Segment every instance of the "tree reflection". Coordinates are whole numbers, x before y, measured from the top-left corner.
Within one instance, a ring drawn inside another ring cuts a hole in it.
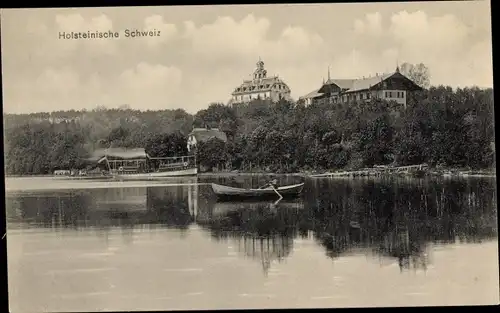
[[[218,241],[230,240],[238,243],[241,255],[260,259],[266,272],[273,260],[280,261],[289,256],[293,246],[293,239],[298,237],[311,238],[321,246],[329,257],[336,258],[353,253],[374,254],[380,258],[389,258],[399,263],[401,269],[424,268],[428,265],[427,249],[429,244],[445,244],[459,242],[480,242],[497,236],[496,184],[495,179],[442,180],[406,179],[312,179],[307,181],[303,199],[295,201],[283,200],[275,206],[264,202],[216,202],[209,186],[189,186],[134,188],[8,194],[6,198],[6,210],[9,227],[18,223],[24,223],[25,227],[46,227],[57,231],[63,228],[79,229],[92,227],[100,230],[99,235],[106,235],[112,227],[121,228],[124,237],[132,238],[132,229],[157,226],[179,229],[186,232],[194,222],[199,225]]]
[[[199,220],[198,223],[210,231],[212,237],[219,241],[224,241],[228,240],[236,242],[240,253],[246,257],[250,257],[254,259],[260,259],[265,274],[267,274],[270,267],[273,261],[281,262],[289,255],[293,248],[293,238],[295,237],[298,223],[297,215],[292,213],[300,209],[303,204],[299,203],[291,203],[281,202],[277,206],[267,203],[235,203],[226,202],[222,203],[215,203],[212,209],[211,219]]]
[[[188,196],[185,186],[178,186],[174,188],[115,188],[80,191],[60,191],[49,193],[26,193],[10,194],[7,198],[7,215],[10,224],[23,223],[24,227],[38,227],[51,228],[55,231],[66,228],[72,228],[76,230],[91,227],[98,229],[102,232],[114,227],[121,227],[127,232],[140,225],[151,225],[158,224],[166,227],[187,230],[193,219],[189,209]]]
[[[334,180],[317,180],[312,183],[316,185],[315,192],[308,196],[307,209],[312,211],[313,218],[310,226],[318,242],[326,248],[329,257],[336,257],[363,247],[379,255],[397,259],[401,268],[418,267],[426,268],[428,260],[427,255],[427,244],[431,242],[440,244],[454,243],[458,237],[460,241],[475,242],[495,237],[497,233],[496,222],[496,205],[494,184],[485,180],[456,181],[444,183],[437,181],[381,179],[348,181]],[[330,192],[320,192],[326,189]]]

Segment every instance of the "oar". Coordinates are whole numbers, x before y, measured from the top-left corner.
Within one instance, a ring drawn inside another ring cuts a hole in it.
[[[280,197],[278,200],[279,201],[283,199],[283,196],[276,190],[272,184],[271,185],[272,189],[274,190],[276,194]]]

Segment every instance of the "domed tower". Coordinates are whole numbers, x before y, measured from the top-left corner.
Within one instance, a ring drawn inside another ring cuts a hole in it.
[[[231,103],[248,103],[258,99],[266,99],[275,102],[285,99],[286,100],[291,99],[290,94],[290,89],[285,82],[281,80],[278,76],[267,76],[267,71],[264,66],[264,62],[260,58],[256,64],[256,68],[251,75],[252,79],[243,81],[240,85],[235,88],[231,95],[232,95]]]
[[[264,67],[264,63],[259,57],[259,61],[256,63],[257,67],[253,74],[254,80],[257,80],[262,79],[267,77],[267,69],[266,71]]]

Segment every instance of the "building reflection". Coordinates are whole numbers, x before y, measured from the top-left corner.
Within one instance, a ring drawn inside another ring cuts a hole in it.
[[[198,224],[209,231],[212,237],[218,241],[231,242],[238,248],[238,252],[241,256],[259,260],[262,264],[263,270],[266,275],[273,261],[280,262],[290,255],[293,248],[293,241],[296,234],[298,221],[295,212],[303,208],[303,203],[297,202],[282,202],[275,206],[269,203],[221,202],[214,202],[209,208],[209,218],[196,220]]]
[[[7,216],[10,226],[22,222],[26,228],[32,226],[57,229],[70,228],[78,229],[88,227],[106,228],[113,227],[130,226],[138,228],[150,225],[160,225],[173,228],[186,229],[193,220],[193,214],[196,210],[196,191],[188,190],[188,186],[174,186],[176,187],[132,188],[119,188],[99,189],[83,191],[60,191],[49,193],[10,194],[6,199],[7,208]]]

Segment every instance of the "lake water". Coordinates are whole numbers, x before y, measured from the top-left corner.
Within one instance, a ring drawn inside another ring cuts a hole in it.
[[[235,203],[217,202],[208,183],[214,181],[235,186],[257,186],[265,181],[266,177],[200,178],[195,181],[163,182],[147,187],[147,183],[73,182],[54,182],[47,178],[7,180],[6,208],[7,212],[8,276],[10,308],[11,312],[202,309],[341,307],[499,304],[499,293],[496,184],[494,177],[455,180],[387,179],[306,179],[303,198],[293,200],[284,200],[274,206],[271,202]],[[281,177],[281,184],[294,183],[304,179],[294,177]]]

